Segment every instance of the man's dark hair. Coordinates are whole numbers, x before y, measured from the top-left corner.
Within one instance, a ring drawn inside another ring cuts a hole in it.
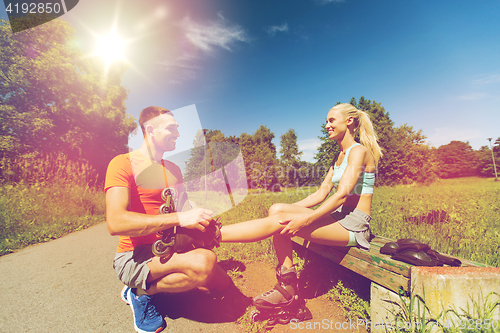
[[[144,138],[146,134],[146,133],[144,125],[146,122],[163,114],[167,113],[171,113],[171,111],[167,109],[161,107],[155,106],[150,106],[141,111],[139,119],[139,124],[143,133]]]

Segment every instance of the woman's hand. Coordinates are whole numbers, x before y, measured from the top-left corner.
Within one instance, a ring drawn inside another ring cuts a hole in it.
[[[309,220],[309,215],[303,215],[301,216],[288,221],[279,221],[279,223],[283,225],[286,224],[285,228],[279,233],[284,235],[287,234],[291,237],[295,236],[299,230],[308,225],[312,222],[310,221]]]

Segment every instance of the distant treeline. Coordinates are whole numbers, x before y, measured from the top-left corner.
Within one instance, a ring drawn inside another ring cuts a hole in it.
[[[91,184],[102,184],[107,165],[114,156],[128,151],[128,136],[137,126],[133,118],[125,111],[126,90],[121,84],[121,77],[127,68],[115,65],[105,74],[103,68],[90,57],[84,57],[75,40],[71,26],[65,21],[55,19],[32,30],[13,34],[7,21],[0,20],[0,168],[0,180],[7,182],[36,182],[41,173],[25,171],[38,168],[40,163],[47,167],[52,160],[63,161],[76,170],[67,173],[74,175],[77,169],[91,176]],[[484,146],[476,151],[466,142],[453,141],[438,148],[431,147],[425,143],[425,136],[408,125],[396,127],[381,104],[362,98],[352,98],[350,103],[370,114],[384,154],[378,167],[377,185],[387,185],[413,183],[432,183],[435,179],[469,176],[481,176],[490,177],[494,175],[490,148]],[[320,184],[332,161],[339,151],[336,142],[330,142],[323,124],[318,124],[321,142],[313,163],[302,161],[295,131],[291,129],[280,137],[280,155],[272,141],[275,135],[264,124],[252,134],[243,133],[239,136],[226,137],[220,130],[204,130],[205,141],[227,143],[231,150],[240,148],[245,164],[246,177],[249,187],[276,190],[284,187]],[[185,175],[192,178],[201,173],[198,157],[193,155]],[[500,138],[496,138],[493,149],[499,166]],[[54,173],[44,177],[61,177]],[[218,151],[214,150],[212,155],[217,158]]]
[[[440,178],[452,178],[474,176],[490,177],[494,176],[493,164],[491,151],[486,145],[474,151],[468,142],[454,141],[437,148],[425,144],[426,137],[419,131],[414,131],[412,127],[407,125],[395,127],[388,114],[380,104],[362,97],[357,100],[353,97],[349,103],[369,113],[379,138],[379,143],[384,154],[378,167],[377,185],[409,184],[414,183],[429,184]],[[280,137],[280,152],[278,157],[276,148],[272,141],[275,136],[264,124],[253,134],[242,133],[239,137],[233,136],[227,137],[219,130],[204,130],[205,137],[208,142],[226,143],[239,146],[245,163],[246,173],[249,188],[264,188],[270,190],[278,190],[283,187],[320,185],[332,161],[339,152],[338,143],[330,141],[323,124],[318,124],[321,143],[317,150],[315,163],[301,161],[296,132],[292,128]],[[201,174],[202,162],[193,155],[186,168],[186,175]],[[495,142],[493,150],[496,157],[496,164],[500,165],[500,137]]]

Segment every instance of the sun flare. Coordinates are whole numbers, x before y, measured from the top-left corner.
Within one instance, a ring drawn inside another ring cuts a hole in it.
[[[102,58],[108,68],[112,63],[119,61],[126,61],[125,52],[126,54],[126,46],[127,42],[115,33],[111,33],[103,36],[97,36],[97,40],[96,47],[94,54]]]

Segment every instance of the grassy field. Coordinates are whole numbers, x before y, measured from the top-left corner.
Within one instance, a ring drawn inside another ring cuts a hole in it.
[[[81,185],[43,184],[33,185],[0,185],[0,255],[7,254],[26,246],[55,239],[69,233],[85,228],[105,220],[105,204],[103,191],[97,191]]]
[[[459,179],[441,180],[429,186],[401,186],[376,188],[373,201],[371,226],[374,234],[394,239],[405,238],[415,238],[427,243],[438,251],[494,266],[500,266],[500,259],[497,254],[500,247],[500,182],[495,182],[491,179],[475,178],[463,178]],[[296,202],[315,190],[314,188],[302,188],[300,189],[290,189],[281,193],[265,193],[251,192],[244,201],[235,208],[226,212],[221,215],[224,222],[229,224],[266,216],[268,207],[277,202]],[[259,256],[274,260],[274,254],[270,240],[265,240],[254,244],[223,244],[219,250],[221,257],[233,256],[240,260],[254,260]]]
[[[475,178],[462,178],[460,179],[442,180],[429,186],[411,186],[379,187],[375,189],[371,226],[374,234],[396,239],[413,237],[427,243],[438,251],[499,267],[500,259],[497,254],[500,247],[500,182],[495,182],[491,179]],[[31,244],[47,241],[89,226],[104,220],[104,193],[80,185],[33,185],[0,185],[0,256]],[[234,208],[221,214],[223,223],[228,224],[267,216],[267,209],[275,202],[295,202],[313,192],[315,188],[292,188],[280,193],[262,193],[252,190],[244,200]],[[221,260],[232,258],[244,262],[254,261],[258,259],[275,261],[274,251],[270,239],[249,244],[224,244],[216,250]],[[210,207],[216,207],[221,200],[217,196],[209,195],[207,199],[202,198],[197,201]]]
[[[374,234],[396,239],[401,238],[416,238],[428,244],[433,248],[441,252],[472,260],[494,266],[500,266],[500,260],[498,253],[500,246],[500,182],[495,182],[491,179],[475,178],[445,179],[428,186],[416,187],[376,188],[372,211],[373,221],[371,225]]]
[[[105,207],[104,192],[90,187],[86,184],[95,184],[95,174],[87,164],[68,160],[63,154],[50,154],[30,157],[0,158],[0,255],[7,254],[32,244],[48,241],[78,230],[91,226],[104,220]]]

